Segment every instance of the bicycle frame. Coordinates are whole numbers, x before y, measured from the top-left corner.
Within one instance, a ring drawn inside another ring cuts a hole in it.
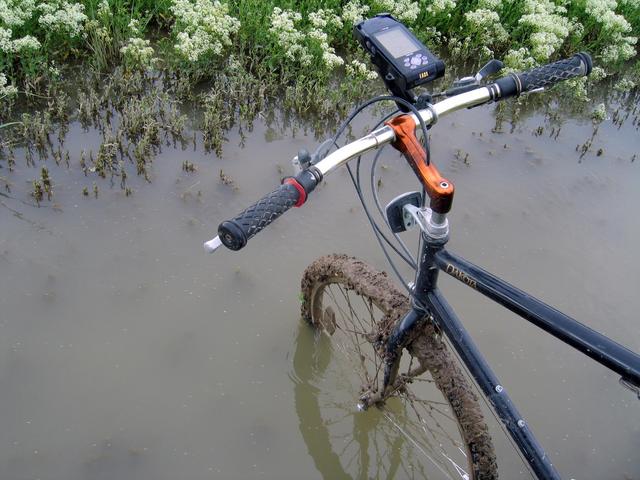
[[[619,374],[626,381],[636,386],[640,385],[640,356],[617,343],[473,264],[444,249],[446,241],[436,240],[423,233],[423,242],[419,257],[420,262],[413,290],[413,306],[389,337],[388,351],[397,351],[412,328],[419,325],[421,319],[428,317],[444,332],[465,365],[491,404],[503,424],[537,476],[542,479],[560,479],[559,475],[500,382],[437,286],[439,270],[446,273],[505,307]]]
[[[387,358],[396,359],[412,328],[421,324],[420,320],[428,316],[444,332],[484,394],[488,398],[501,421],[537,476],[544,479],[560,479],[559,475],[498,379],[437,287],[438,274],[441,270],[505,307],[619,374],[622,381],[636,387],[640,386],[640,356],[608,338],[456,255],[443,248],[448,240],[449,228],[446,214],[450,211],[455,188],[450,181],[441,177],[434,164],[430,162],[427,153],[415,136],[415,121],[405,114],[386,123],[396,132],[392,145],[403,154],[423,186],[429,198],[431,209],[403,207],[421,227],[423,240],[413,292],[413,308],[396,327],[387,344]],[[391,372],[391,364],[387,363],[385,374],[385,391]]]
[[[454,191],[454,185],[439,174],[415,136],[415,128],[420,121],[425,127],[435,124],[440,117],[464,108],[469,108],[502,98],[501,87],[498,83],[456,95],[416,112],[396,117],[369,134],[340,148],[303,170],[314,178],[311,191],[323,177],[354,158],[390,143],[404,155],[429,197],[431,209],[415,209],[412,214],[422,230],[423,240],[413,293],[413,307],[394,329],[387,343],[388,361],[384,379],[385,387],[378,395],[382,395],[391,381],[391,364],[407,341],[412,328],[421,326],[425,318],[432,320],[446,335],[505,426],[516,444],[537,476],[544,479],[560,479],[558,473],[486,361],[437,287],[438,274],[441,270],[510,310],[621,375],[621,382],[638,393],[640,389],[640,356],[564,314],[445,249],[448,233],[446,215],[451,208]],[[222,237],[229,234],[232,249],[242,248],[250,238],[299,201],[298,192],[294,197],[276,190],[229,222],[239,234],[219,228]],[[525,78],[527,85],[545,86],[569,77],[550,65]],[[214,252],[223,242],[218,236],[204,244],[208,252]],[[523,77],[513,76],[520,94]],[[304,190],[303,204],[308,190],[298,183],[294,191]],[[517,90],[511,89],[506,97],[515,95]]]

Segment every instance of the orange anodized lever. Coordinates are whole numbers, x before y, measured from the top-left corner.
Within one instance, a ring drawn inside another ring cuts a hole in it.
[[[401,115],[385,123],[394,130],[396,139],[391,145],[403,154],[422,183],[430,199],[430,208],[437,213],[444,214],[450,211],[452,205],[455,185],[441,175],[433,163],[427,163],[427,153],[415,135],[416,123],[410,115]]]

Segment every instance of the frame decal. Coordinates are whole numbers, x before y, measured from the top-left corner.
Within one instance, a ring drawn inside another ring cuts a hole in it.
[[[450,275],[453,276],[473,289],[477,289],[477,282],[471,277],[466,273],[448,262],[445,268],[445,272]]]

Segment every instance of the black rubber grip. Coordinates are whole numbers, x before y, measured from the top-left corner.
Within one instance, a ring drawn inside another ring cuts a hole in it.
[[[590,55],[584,52],[580,52],[569,58],[536,68],[529,71],[515,74],[511,74],[496,81],[494,85],[490,86],[494,100],[499,100],[515,96],[540,88],[551,86],[561,81],[567,80],[571,78],[589,75],[592,69],[592,61]]]
[[[248,240],[254,236],[297,203],[300,195],[299,191],[291,184],[282,184],[279,188],[270,193],[231,220],[221,223],[218,229],[218,234],[223,244],[231,250],[239,250],[245,246]]]

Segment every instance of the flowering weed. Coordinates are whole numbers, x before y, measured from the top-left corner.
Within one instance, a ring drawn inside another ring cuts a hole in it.
[[[204,0],[175,0],[170,9],[175,18],[172,31],[175,40],[174,47],[176,52],[182,61],[180,66],[198,75],[205,74],[207,70],[217,65],[226,48],[232,44],[232,38],[237,32],[240,26],[239,20],[228,14],[229,10],[227,4],[218,1]]]
[[[72,58],[90,64],[96,71],[107,72],[121,65],[128,71],[153,69],[166,77],[180,95],[191,96],[194,85],[205,80],[212,86],[227,88],[231,85],[259,86],[263,92],[279,92],[288,104],[303,109],[308,108],[311,96],[325,97],[317,102],[332,103],[331,97],[341,92],[349,97],[365,90],[362,85],[376,76],[352,36],[353,25],[380,12],[389,12],[413,28],[414,32],[431,46],[462,60],[472,59],[477,63],[492,57],[502,58],[509,69],[522,70],[566,56],[580,49],[589,51],[603,70],[595,79],[616,73],[624,63],[636,56],[640,21],[640,0],[306,0],[302,2],[269,0],[0,0],[0,98],[6,99],[1,109],[9,109],[7,100],[20,92],[45,92],[49,83],[64,81],[66,61]],[[620,88],[628,89],[640,83],[632,79],[620,83]],[[576,90],[586,99],[584,84]],[[305,100],[293,100],[294,95],[306,96]]]

